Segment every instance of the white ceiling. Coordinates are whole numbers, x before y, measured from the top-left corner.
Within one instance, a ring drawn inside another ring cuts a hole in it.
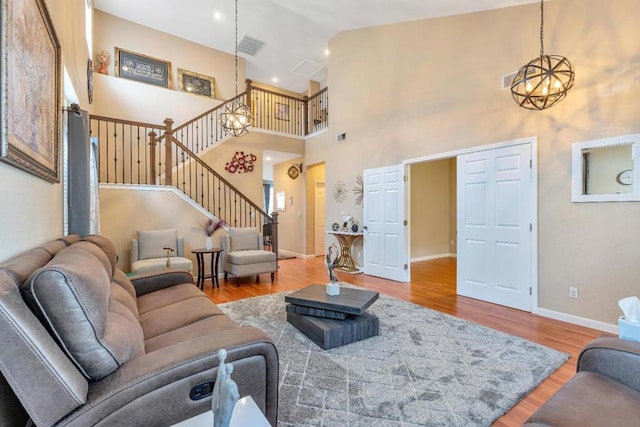
[[[258,82],[267,83],[299,93],[306,91],[310,79],[324,83],[327,76],[325,50],[328,46],[328,41],[341,31],[434,17],[453,15],[539,2],[537,0],[239,0],[239,40],[245,35],[267,42],[255,57],[242,55],[246,60],[246,77]],[[94,0],[95,7],[107,13],[229,53],[234,53],[234,0]],[[306,74],[292,71],[298,65],[305,65],[301,69],[308,70]],[[213,16],[217,10],[223,14],[222,21],[216,21]],[[278,83],[272,82],[274,77],[278,77]]]

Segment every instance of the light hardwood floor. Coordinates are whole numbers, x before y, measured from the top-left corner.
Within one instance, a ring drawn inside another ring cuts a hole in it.
[[[410,283],[399,283],[361,274],[355,275],[337,272],[339,280],[361,286],[400,299],[411,302],[533,341],[570,354],[569,360],[530,394],[494,423],[494,426],[519,426],[558,389],[574,375],[579,351],[589,341],[604,334],[603,332],[542,317],[528,313],[456,295],[455,286],[456,258],[446,258],[412,263],[412,277]],[[205,292],[217,304],[250,297],[297,289],[313,283],[326,283],[328,278],[322,257],[311,259],[294,259],[282,260],[275,281],[271,285],[268,273],[262,275],[260,283],[255,283],[255,277],[241,279],[240,286],[235,286],[235,278],[226,282],[221,278],[219,289],[212,289],[210,280],[205,281]]]

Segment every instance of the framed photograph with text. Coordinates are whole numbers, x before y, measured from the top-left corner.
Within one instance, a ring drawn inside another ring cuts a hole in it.
[[[1,46],[2,56],[0,60],[0,160],[10,164],[51,182],[59,182],[59,149],[61,82],[61,65],[60,46],[45,4],[45,0],[2,0],[0,8],[0,31],[2,35]]]
[[[171,63],[168,61],[129,51],[116,47],[115,50],[115,75],[119,77],[171,89],[172,85]]]
[[[215,78],[197,73],[178,68],[178,74],[179,90],[211,98],[215,98]]]

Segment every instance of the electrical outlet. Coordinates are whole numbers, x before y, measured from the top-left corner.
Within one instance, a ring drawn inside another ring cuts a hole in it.
[[[578,299],[578,288],[576,287],[569,287],[569,297]]]

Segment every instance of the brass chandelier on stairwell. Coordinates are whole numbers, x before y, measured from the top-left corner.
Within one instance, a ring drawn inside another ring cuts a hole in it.
[[[222,126],[226,133],[238,137],[245,135],[249,132],[253,124],[254,120],[253,116],[248,105],[244,104],[238,96],[238,0],[235,0],[235,96],[232,102],[226,104],[224,110],[220,115],[218,120],[220,125]]]
[[[573,66],[567,58],[559,55],[544,55],[543,31],[544,23],[544,0],[541,0],[540,12],[541,16],[540,23],[540,56],[521,67],[511,85],[511,90],[513,98],[521,107],[533,110],[543,110],[552,106],[564,99],[568,91],[573,87],[575,75]]]

